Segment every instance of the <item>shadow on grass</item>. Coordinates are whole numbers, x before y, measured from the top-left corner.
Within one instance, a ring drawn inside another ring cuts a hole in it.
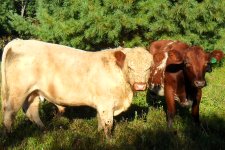
[[[0,138],[0,150],[3,148],[12,147],[19,145],[25,139],[29,137],[33,137],[37,138],[41,136],[47,132],[51,132],[52,130],[59,129],[68,129],[69,127],[69,123],[74,119],[90,119],[96,116],[96,110],[90,107],[83,106],[79,107],[66,107],[66,110],[64,115],[60,117],[57,116],[57,110],[56,106],[50,103],[46,102],[44,102],[44,103],[40,105],[40,107],[39,111],[41,120],[42,120],[46,127],[44,130],[40,129],[35,123],[32,123],[23,113],[23,117],[16,117],[15,121],[16,123],[13,127],[12,132],[5,137],[3,133],[3,127],[1,127],[0,132],[1,137]]]
[[[174,149],[221,149],[225,149],[225,119],[212,114],[211,116],[201,117],[202,123],[201,127],[197,127],[192,123],[190,113],[186,108],[178,108],[177,114],[181,116],[181,122],[177,126],[178,126],[176,135],[163,126],[153,122],[145,122],[137,127],[136,123],[133,120],[139,116],[150,113],[148,108],[144,107],[140,107],[136,105],[132,105],[129,110],[114,118],[118,121],[124,118],[128,118],[129,122],[129,126],[126,122],[121,123],[125,125],[118,124],[117,130],[121,131],[112,137],[116,140],[112,142],[104,140],[104,132],[94,132],[98,128],[92,127],[88,130],[84,129],[92,124],[87,124],[82,129],[80,128],[85,121],[85,119],[91,119],[96,116],[96,111],[89,107],[69,107],[67,108],[64,116],[68,121],[59,122],[60,126],[67,129],[63,130],[50,122],[54,122],[55,114],[57,111],[56,107],[52,104],[46,103],[41,107],[41,116],[44,123],[46,124],[48,131],[44,132],[40,130],[37,126],[26,119],[23,118],[19,120],[11,135],[5,138],[0,137],[0,149],[18,147],[22,148],[26,146],[27,138],[42,139],[44,134],[48,134],[50,131],[54,133],[49,135],[53,140],[50,144],[50,149],[58,149],[63,146],[66,149]],[[165,107],[165,101],[162,97],[161,101],[152,102],[152,98],[149,105],[153,107]],[[72,129],[69,128],[70,120],[77,119],[84,119],[76,128]],[[69,143],[64,142],[63,144],[59,141],[66,139],[69,135]],[[162,116],[152,116],[159,119]],[[67,128],[72,132],[68,134]],[[183,112],[178,110],[186,110]]]
[[[126,120],[133,121],[134,119],[143,118],[141,119],[146,119],[146,115],[148,114],[149,110],[149,108],[147,107],[141,107],[137,105],[133,104],[128,108],[129,109],[114,117],[115,121],[119,122],[120,121]]]
[[[62,145],[66,149],[72,149],[76,150],[83,149],[158,149],[163,150],[167,149],[170,150],[191,149],[195,150],[202,149],[208,150],[215,149],[225,149],[225,142],[224,138],[225,134],[225,123],[224,119],[219,118],[213,115],[209,118],[204,118],[203,123],[201,127],[197,127],[192,124],[188,125],[191,122],[182,122],[183,127],[178,129],[177,135],[167,129],[157,125],[153,128],[148,128],[141,126],[136,127],[136,124],[131,122],[127,126],[126,122],[125,124],[119,127],[121,131],[112,137],[114,138],[108,141],[104,138],[104,134],[99,133],[95,133],[92,136],[90,133],[78,134],[71,136],[71,140],[70,145]],[[55,140],[52,144],[51,150],[57,149],[57,145],[59,145],[59,141]],[[57,139],[57,135],[55,135],[54,139]],[[87,132],[86,130],[82,132]]]
[[[166,101],[164,96],[159,96],[149,90],[147,91],[146,100],[147,104],[148,102],[149,107],[159,108],[162,107],[166,115],[167,111],[167,108]],[[184,119],[192,119],[191,115],[191,111],[190,113],[189,108],[182,107],[176,102],[175,101],[176,115],[177,115]]]

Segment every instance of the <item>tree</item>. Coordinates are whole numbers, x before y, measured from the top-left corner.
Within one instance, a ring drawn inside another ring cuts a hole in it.
[[[89,50],[97,50],[109,47],[113,47],[123,45],[127,47],[140,46],[146,46],[151,41],[162,39],[169,39],[180,40],[195,45],[202,45],[206,50],[221,49],[225,49],[223,45],[225,38],[224,34],[225,30],[225,0],[219,0],[215,1],[207,0],[180,0],[182,1],[174,0],[147,0],[92,0],[66,0],[62,1],[58,0],[34,0],[29,2],[25,8],[23,15],[19,12],[17,7],[17,12],[10,16],[11,20],[11,27],[23,38],[34,38],[50,42],[63,44],[74,47]],[[21,3],[27,0],[16,0]]]

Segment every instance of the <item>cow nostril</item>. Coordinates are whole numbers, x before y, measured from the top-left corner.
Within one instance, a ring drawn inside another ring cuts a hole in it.
[[[135,91],[142,91],[146,90],[147,86],[147,84],[145,83],[139,82],[141,83],[134,83],[133,87]]]
[[[204,87],[206,84],[206,82],[204,81],[194,81],[195,86],[198,87]]]

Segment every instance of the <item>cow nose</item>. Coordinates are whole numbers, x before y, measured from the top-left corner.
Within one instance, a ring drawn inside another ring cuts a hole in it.
[[[194,81],[195,86],[199,88],[201,88],[205,86],[206,84],[206,82],[205,81],[201,81],[195,80],[197,81]]]
[[[136,91],[142,91],[146,90],[147,86],[147,84],[142,82],[136,82],[135,84],[134,82],[133,89]]]

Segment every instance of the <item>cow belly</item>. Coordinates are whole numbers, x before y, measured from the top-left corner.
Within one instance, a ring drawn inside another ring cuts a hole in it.
[[[90,106],[95,108],[99,105],[104,105],[109,103],[113,105],[114,101],[121,101],[125,104],[126,99],[132,99],[132,96],[131,98],[127,98],[129,94],[130,93],[125,90],[124,90],[122,85],[116,82],[119,80],[114,80],[105,77],[104,81],[99,79],[98,78],[104,79],[100,76],[96,76],[94,80],[90,80],[93,78],[87,75],[78,77],[76,75],[75,78],[69,78],[72,80],[66,80],[60,76],[55,75],[55,78],[51,77],[52,81],[48,81],[50,77],[46,78],[46,76],[43,76],[42,82],[38,86],[44,97],[53,103],[60,105],[69,106],[76,106],[85,105]],[[128,107],[127,104],[126,107]]]
[[[151,85],[150,90],[152,92],[160,96],[164,96],[164,87],[161,85]]]

